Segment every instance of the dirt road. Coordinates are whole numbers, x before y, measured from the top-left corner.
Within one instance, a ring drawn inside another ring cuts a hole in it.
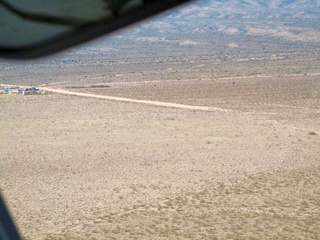
[[[162,107],[166,107],[182,109],[196,110],[207,111],[218,111],[229,112],[233,112],[233,110],[224,109],[222,108],[210,107],[200,106],[196,106],[166,102],[157,101],[143,100],[119,97],[108,96],[95,94],[76,92],[61,89],[57,89],[45,87],[40,88],[48,92],[52,92],[67,95],[71,95],[75,96],[86,97],[102,99],[117,101],[128,102],[138,103],[145,104]],[[13,87],[13,85],[1,84],[4,86]],[[32,86],[19,86],[22,87],[29,88]]]

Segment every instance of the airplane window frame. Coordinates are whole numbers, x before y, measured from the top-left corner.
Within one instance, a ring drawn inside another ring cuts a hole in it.
[[[166,0],[168,1],[160,0],[148,0],[148,4],[137,8],[137,9],[111,19],[109,17],[77,27],[72,30],[57,36],[27,46],[12,48],[0,47],[0,58],[16,59],[20,60],[37,58],[47,56],[97,38],[124,28],[150,17],[161,13],[165,11],[195,0]]]

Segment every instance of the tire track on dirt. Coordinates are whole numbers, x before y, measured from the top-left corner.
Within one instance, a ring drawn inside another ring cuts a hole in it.
[[[46,91],[53,92],[61,94],[78,96],[102,99],[117,101],[128,102],[157,106],[162,107],[166,107],[182,109],[193,110],[197,110],[211,112],[217,111],[224,112],[239,112],[239,111],[228,109],[219,108],[215,107],[197,106],[182,104],[167,102],[156,101],[146,100],[141,100],[128,98],[109,96],[95,94],[76,92],[61,89],[45,88],[41,88]],[[302,131],[306,131],[313,132],[317,135],[319,135],[319,132],[311,130],[311,129],[301,127],[297,127],[279,123],[275,121],[273,121],[274,123],[282,126],[285,127]]]
[[[209,112],[215,111],[232,112],[236,112],[236,111],[228,109],[218,108],[214,107],[198,106],[188,105],[175,103],[167,102],[155,101],[147,100],[143,100],[127,98],[110,96],[86,93],[76,92],[60,89],[56,89],[44,87],[45,88],[42,88],[44,91],[53,92],[66,95],[72,95],[77,96],[94,98],[110,100],[116,101],[129,102],[142,104],[153,105],[153,106],[166,107],[182,109],[194,110],[207,111],[211,111]]]

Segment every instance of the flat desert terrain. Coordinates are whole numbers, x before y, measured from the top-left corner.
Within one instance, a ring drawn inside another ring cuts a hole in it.
[[[180,81],[165,81],[115,82],[111,83],[51,86],[69,91],[109,96],[183,104],[189,106],[204,106],[208,109],[198,109],[160,106],[126,101],[119,101],[55,93],[25,96],[0,94],[0,105],[1,137],[0,141],[1,165],[1,187],[16,222],[25,239],[320,239],[320,233],[320,107],[320,90],[319,75],[307,75],[268,77],[242,77]]]
[[[0,60],[0,84],[21,85],[43,88],[48,94],[30,95],[0,94],[0,186],[22,235],[26,239],[315,239],[320,239],[320,31],[317,9],[305,12],[308,16],[315,14],[315,18],[300,18],[301,11],[292,17],[282,18],[285,8],[281,5],[277,14],[265,15],[269,10],[274,13],[275,0],[265,4],[258,0],[249,9],[247,1],[228,1],[227,7],[208,10],[204,5],[203,11],[181,11],[181,15],[143,24],[129,30],[46,59],[16,62]],[[232,9],[240,5],[251,13],[232,18]],[[286,7],[307,5],[291,1],[282,1]]]

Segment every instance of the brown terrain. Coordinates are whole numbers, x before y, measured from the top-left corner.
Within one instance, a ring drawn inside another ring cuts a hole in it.
[[[24,239],[320,239],[320,63],[318,43],[300,42],[298,33],[295,41],[247,36],[226,36],[217,34],[215,38],[202,38],[213,44],[183,45],[179,46],[173,41],[124,44],[124,51],[98,50],[96,54],[92,49],[72,55],[70,52],[47,61],[32,63],[0,65],[0,83],[42,87],[48,94],[30,95],[0,94],[0,151],[1,189]]]
[[[1,95],[2,169],[2,187],[18,226],[27,239],[59,238],[86,239],[124,238],[141,239],[160,239],[265,238],[318,239],[320,220],[320,151],[320,117],[319,75],[300,76],[239,78],[169,82],[113,83],[110,87],[98,86],[65,88],[65,91],[84,91],[93,94],[178,103],[190,106],[208,106],[207,110],[160,106],[95,98],[55,93],[44,95],[23,96],[19,95]]]

